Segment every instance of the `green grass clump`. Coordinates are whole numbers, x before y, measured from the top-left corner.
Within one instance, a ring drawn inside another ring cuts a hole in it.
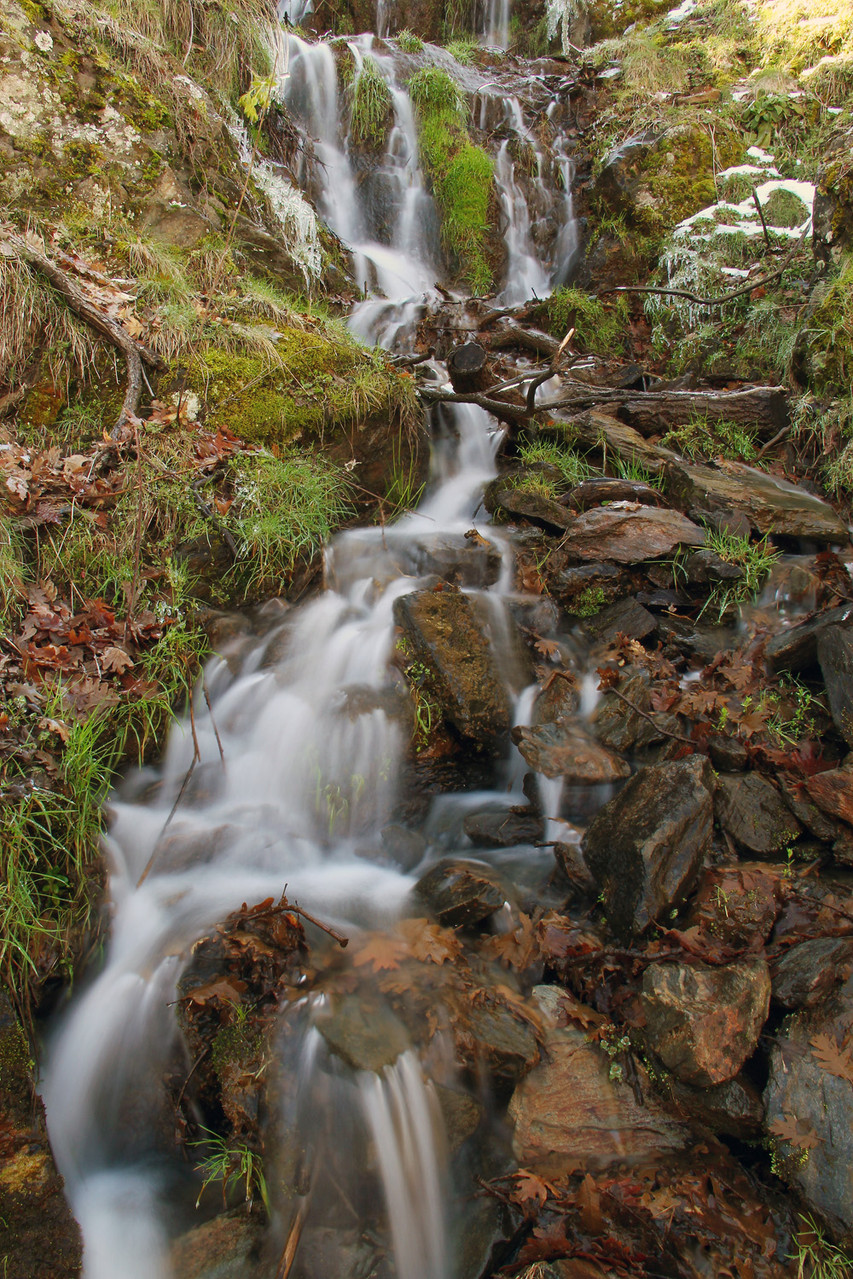
[[[310,558],[350,514],[348,481],[345,473],[321,458],[303,453],[290,453],[278,458],[264,452],[241,456],[233,465],[234,503],[227,521],[238,546],[238,558],[230,572],[246,596],[254,596],[265,588],[279,588],[299,560]]]
[[[448,42],[446,48],[447,50],[456,61],[463,65],[470,65],[474,63],[481,46],[477,40],[472,37],[465,37]]]
[[[672,448],[693,460],[699,458],[710,459],[718,456],[746,461],[752,460],[757,454],[756,442],[757,432],[749,430],[734,422],[722,420],[709,424],[706,419],[696,419],[668,431],[661,442],[664,446]]]
[[[405,28],[398,33],[397,39],[399,47],[404,53],[415,54],[422,52],[424,45],[422,39],[407,28]]]
[[[550,333],[561,338],[574,326],[575,332],[575,341],[586,349],[602,355],[617,355],[625,350],[625,334],[628,323],[628,307],[624,297],[620,296],[608,304],[578,288],[558,288],[543,306],[545,322]]]
[[[352,87],[351,126],[351,137],[357,145],[377,147],[383,143],[388,123],[391,98],[389,89],[374,58],[368,54],[364,58],[360,69]]]
[[[493,165],[488,153],[471,141],[464,123],[464,95],[451,76],[436,68],[425,68],[410,78],[409,89],[420,121],[420,146],[422,163],[429,176],[441,216],[443,237],[448,247],[457,257],[471,290],[476,294],[487,292],[492,283],[492,272],[486,256],[486,244],[489,227],[489,206],[492,195]]]
[[[817,303],[798,335],[798,347],[803,350],[808,381],[813,390],[836,395],[848,394],[853,377],[853,256],[848,256],[834,277],[815,291]]]
[[[742,570],[742,577],[734,583],[716,583],[701,612],[711,609],[720,621],[729,609],[754,598],[780,555],[770,545],[767,537],[756,543],[751,542],[748,536],[740,536],[707,529],[705,546],[727,563],[735,565]]]
[[[560,472],[567,489],[575,487],[591,475],[591,467],[582,455],[570,448],[566,448],[555,442],[546,440],[536,440],[520,446],[519,453],[520,457],[525,466],[542,465],[555,468]]]

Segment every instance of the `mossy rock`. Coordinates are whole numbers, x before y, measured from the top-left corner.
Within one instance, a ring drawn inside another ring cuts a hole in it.
[[[776,227],[794,228],[802,225],[807,219],[809,215],[809,210],[803,199],[790,190],[783,187],[772,191],[763,204],[763,212],[768,225]]]
[[[714,169],[740,163],[746,148],[743,139],[732,130],[717,129],[714,146],[709,132],[697,124],[684,123],[662,135],[648,134],[630,139],[608,156],[593,188],[592,203],[601,213],[621,215],[627,225],[650,235],[663,235],[684,218],[713,203],[716,198]]]

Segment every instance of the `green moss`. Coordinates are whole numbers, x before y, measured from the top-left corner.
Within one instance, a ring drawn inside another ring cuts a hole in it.
[[[571,602],[570,611],[572,615],[582,618],[594,616],[605,607],[607,600],[604,590],[601,586],[590,586],[585,589]]]
[[[836,275],[816,293],[817,304],[798,335],[798,348],[801,352],[806,375],[811,389],[817,392],[841,397],[849,394],[853,375],[853,257],[848,256],[842,263]]]
[[[745,142],[733,128],[716,128],[713,135],[699,126],[688,125],[679,128],[664,139],[649,157],[644,167],[642,177],[643,186],[649,189],[653,199],[635,208],[634,218],[641,229],[654,234],[666,232],[683,219],[717,200],[713,173],[741,162],[745,153]]]
[[[425,68],[410,79],[409,88],[420,122],[420,147],[422,163],[430,179],[442,221],[442,235],[447,246],[459,261],[461,270],[474,293],[485,293],[492,284],[492,273],[487,260],[487,239],[490,226],[489,210],[493,192],[493,165],[488,153],[471,141],[464,123],[464,96],[452,77],[436,68]]]
[[[361,423],[374,414],[408,407],[411,400],[411,382],[390,369],[384,358],[361,347],[343,331],[328,333],[286,326],[275,348],[275,357],[240,354],[208,347],[193,358],[188,369],[191,384],[207,402],[207,425],[227,427],[248,441],[281,446],[307,436],[322,436],[326,428],[346,428]]]
[[[628,322],[628,305],[623,295],[605,303],[596,297],[575,288],[559,288],[542,307],[546,328],[555,336],[561,338],[574,326],[576,341],[586,349],[603,355],[614,355],[622,353],[625,347],[625,334]]]

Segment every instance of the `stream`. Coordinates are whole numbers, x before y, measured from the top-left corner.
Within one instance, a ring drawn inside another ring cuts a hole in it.
[[[405,728],[384,706],[394,681],[394,602],[428,584],[432,551],[475,530],[501,557],[496,582],[468,586],[509,689],[514,723],[523,722],[533,703],[515,661],[507,613],[513,590],[512,554],[481,512],[482,486],[493,477],[501,429],[483,410],[462,404],[435,411],[431,481],[420,507],[388,528],[347,531],[327,549],[324,593],[290,610],[249,649],[212,658],[195,698],[194,719],[173,727],[160,768],[129,779],[110,802],[109,858],[112,929],[102,969],[79,993],[53,1036],[43,1087],[52,1142],[85,1241],[85,1279],[170,1279],[170,1240],[193,1222],[188,1170],[171,1153],[162,1077],[176,1050],[178,985],[193,943],[237,907],[283,894],[344,933],[384,927],[405,911],[415,879],[457,839],[466,797],[445,795],[422,824],[425,853],[418,866],[380,865],[368,855],[397,811],[405,811]],[[370,52],[390,90],[394,117],[384,154],[365,178],[352,155],[331,45],[284,36],[284,97],[307,138],[298,178],[324,219],[351,250],[355,277],[368,296],[350,316],[354,333],[391,351],[402,349],[442,273],[438,218],[418,164],[417,126],[403,78],[412,60],[377,46],[371,34],[347,40],[357,69]],[[330,1057],[311,1023],[319,1009],[305,999],[298,1047],[289,1040],[288,1106],[300,1115],[333,1112],[339,1141],[352,1141],[351,1172],[357,1181],[368,1134],[383,1191],[395,1272],[399,1279],[446,1279],[457,1272],[448,1238],[447,1143],[433,1085],[412,1048],[379,1073],[346,1071]],[[571,203],[571,157],[559,148],[546,158],[516,97],[482,86],[475,107],[483,127],[503,130],[495,165],[508,267],[499,300],[509,304],[546,292],[569,271],[577,239]],[[477,793],[479,806],[521,801],[521,762],[514,752],[493,769],[492,789]],[[537,174],[522,190],[512,160],[513,140],[533,149]],[[506,3],[490,5],[483,18],[485,39],[506,43]],[[200,755],[192,787],[182,790],[196,747]],[[450,55],[429,47],[422,58],[443,66]],[[357,690],[361,712],[348,714],[348,702]],[[281,1218],[289,1205],[272,1202],[272,1218]]]

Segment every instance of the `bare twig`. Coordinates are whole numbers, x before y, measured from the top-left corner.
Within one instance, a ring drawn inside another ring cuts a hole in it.
[[[205,680],[202,674],[202,690],[205,702],[207,706],[211,723],[219,751],[222,764],[225,766],[225,759],[223,746],[213,713],[212,706]]]
[[[695,740],[680,735],[667,730],[660,726],[652,715],[643,710],[633,702],[616,687],[611,687],[607,691],[612,693],[636,713],[654,726],[656,730],[667,737],[691,746],[695,749],[697,744]]]
[[[761,222],[765,243],[768,253],[772,253],[776,252],[771,244],[767,225],[763,209],[756,189],[753,186],[752,195],[753,200],[756,205]]]
[[[194,750],[192,760],[182,782],[180,789],[166,820],[160,832],[150,857],[137,883],[137,889],[145,882],[156,860],[162,839],[172,820],[182,800],[195,769],[201,757],[196,729],[192,696],[190,694],[189,703],[190,719]]]
[[[681,297],[698,305],[713,307],[721,306],[770,283],[779,278],[785,272],[798,251],[802,246],[802,242],[798,239],[780,267],[774,272],[755,281],[751,281],[717,298],[703,298],[689,291],[648,286],[618,286],[600,291],[596,296],[600,297],[615,293],[634,293]]]

